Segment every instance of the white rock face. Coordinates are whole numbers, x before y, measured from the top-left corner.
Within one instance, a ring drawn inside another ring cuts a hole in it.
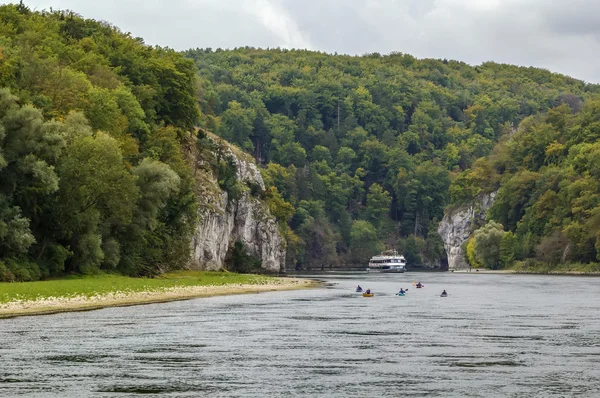
[[[247,184],[254,183],[258,184],[263,191],[265,188],[264,182],[257,166],[252,162],[247,161],[239,159],[231,153],[235,160],[237,167],[237,179],[242,182]]]
[[[265,203],[253,197],[249,191],[243,192],[239,200],[229,202],[227,193],[219,189],[216,180],[212,181],[219,193],[219,197],[202,210],[196,232],[192,241],[193,251],[191,267],[195,269],[208,270],[218,270],[224,267],[225,258],[230,247],[238,240],[244,243],[249,252],[262,260],[262,268],[271,272],[284,271],[285,265],[286,244],[280,233],[276,222]],[[240,159],[234,156],[237,166],[237,179],[247,185],[258,184],[261,189],[265,189],[264,182],[256,165],[252,162]]]
[[[472,225],[475,220],[485,220],[487,211],[492,205],[497,192],[482,195],[469,205],[458,208],[447,213],[444,217],[438,228],[438,232],[443,240],[448,259],[448,267],[450,270],[455,269],[461,269],[469,267],[465,259],[465,254],[462,246],[464,242],[468,240],[472,232]]]

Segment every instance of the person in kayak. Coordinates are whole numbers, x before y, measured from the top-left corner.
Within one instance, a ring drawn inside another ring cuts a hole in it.
[[[418,288],[420,288],[424,286],[420,283],[422,282],[418,282],[416,286]]]
[[[406,291],[402,288],[401,288],[399,292],[399,294],[405,294]]]
[[[362,288],[359,284],[356,289],[357,292],[362,292],[363,289]]]
[[[370,288],[369,290],[368,288],[366,291],[366,294],[370,294],[371,292]]]
[[[441,296],[447,296],[447,293],[444,289],[443,292],[442,291]]]

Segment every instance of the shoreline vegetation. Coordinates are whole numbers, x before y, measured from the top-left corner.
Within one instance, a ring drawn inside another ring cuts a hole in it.
[[[509,268],[496,270],[489,269],[473,268],[471,270],[467,269],[454,270],[450,272],[461,273],[490,274],[524,274],[547,275],[560,275],[583,276],[600,276],[600,264],[566,264],[554,266],[547,264],[542,264],[526,265],[522,263],[519,263]]]
[[[287,290],[306,289],[318,286],[319,282],[313,280],[228,273],[224,272],[190,271],[182,271],[162,275],[160,278],[134,278],[117,275],[100,275],[32,282],[0,283],[0,319],[20,316],[52,314],[56,313],[93,310],[110,307],[140,305],[223,295],[244,294]]]

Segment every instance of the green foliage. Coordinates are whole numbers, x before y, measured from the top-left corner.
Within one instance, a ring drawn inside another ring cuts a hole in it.
[[[598,95],[599,88],[568,77],[533,68],[522,68],[488,62],[476,67],[454,61],[422,60],[396,52],[385,56],[355,56],[331,55],[301,50],[239,48],[232,50],[195,49],[185,52],[197,65],[201,88],[198,101],[203,111],[202,125],[237,144],[253,155],[258,163],[266,166],[265,179],[268,186],[274,184],[285,200],[297,208],[290,226],[298,238],[298,261],[317,265],[321,262],[311,254],[311,245],[333,264],[353,262],[354,243],[350,237],[353,220],[367,220],[375,227],[380,245],[401,247],[410,235],[426,243],[419,246],[418,263],[434,264],[444,256],[434,230],[448,204],[469,201],[482,194],[497,190],[507,169],[514,173],[522,163],[536,173],[544,166],[561,162],[568,155],[567,144],[561,137],[567,130],[567,120],[575,108],[592,116],[599,105],[582,104],[582,99]],[[513,184],[519,194],[513,198],[509,189],[499,194],[498,219],[514,233],[529,201],[531,174]],[[304,202],[322,202],[324,214],[307,219],[300,204]],[[595,134],[589,123],[576,129],[592,145]],[[545,125],[538,124],[539,115],[548,112],[553,116]],[[502,162],[507,154],[523,156],[516,161]],[[511,148],[493,150],[494,144],[500,141]],[[538,242],[533,239],[528,250],[533,252]],[[595,155],[585,152],[583,164]],[[535,154],[523,152],[535,145]]]
[[[421,266],[424,262],[422,253],[426,246],[425,240],[421,238],[414,235],[410,235],[405,239],[403,241],[401,247],[407,262],[408,266]]]
[[[501,262],[501,246],[504,234],[503,226],[493,221],[491,221],[473,233],[474,235],[474,254],[477,262],[490,269],[499,269]]]
[[[370,222],[362,220],[357,220],[352,223],[352,227],[350,235],[353,259],[358,264],[363,264],[368,261],[370,257],[382,251],[383,247],[378,238],[377,232]]]
[[[425,249],[423,253],[426,259],[428,264],[433,265],[437,265],[444,256],[445,251],[443,242],[440,235],[437,232],[435,228],[430,227],[426,240],[425,245],[426,243]]]
[[[493,220],[501,223],[510,231],[503,236],[501,247],[501,263],[504,268],[520,261],[532,261],[558,268],[566,263],[591,264],[599,260],[600,248],[600,174],[598,165],[600,161],[600,147],[597,142],[599,125],[596,110],[600,109],[598,98],[594,94],[582,103],[575,101],[574,106],[579,112],[573,114],[573,107],[565,103],[549,110],[547,114],[529,118],[521,123],[521,127],[505,139],[501,140],[487,158],[478,160],[472,169],[460,175],[453,183],[451,190],[468,197],[479,192],[488,192],[499,187],[495,201],[488,214]],[[453,199],[460,201],[459,195],[453,195]]]
[[[179,266],[187,261],[196,212],[193,174],[183,158],[183,145],[200,114],[195,98],[196,75],[193,63],[171,50],[148,46],[106,23],[84,19],[71,12],[35,12],[22,5],[0,5],[0,86],[0,94],[0,262],[0,280],[32,280],[64,273],[94,273],[103,268],[135,274],[151,274]]]
[[[248,252],[242,241],[236,241],[229,251],[226,258],[227,268],[230,271],[240,273],[255,273],[259,271],[262,263],[260,259],[253,255],[248,253]]]
[[[237,166],[233,157],[229,156],[217,162],[216,172],[217,180],[220,188],[228,194],[228,200],[233,201],[238,200],[241,196],[243,187],[237,178]]]
[[[513,265],[514,262],[518,255],[519,250],[517,236],[513,232],[509,231],[505,232],[500,243],[500,263],[503,268],[508,268]]]
[[[254,151],[254,146],[249,137],[251,136],[256,115],[251,109],[244,109],[238,101],[233,101],[228,104],[228,108],[221,116],[222,123],[219,132],[220,135],[227,140],[237,145],[241,148],[250,152]]]
[[[336,248],[339,237],[334,231],[325,213],[324,203],[321,201],[300,201],[291,222],[291,226],[297,233],[300,240],[304,243],[299,250],[298,263],[298,268],[319,268],[332,267],[338,263]]]
[[[485,265],[494,267],[551,253],[538,247],[560,242],[560,261],[593,262],[600,258],[600,206],[599,87],[539,69],[489,63],[474,67],[456,61],[422,60],[403,54],[358,57],[276,49],[190,50],[184,56],[168,49],[148,46],[104,22],[83,19],[72,12],[36,12],[22,5],[0,5],[0,88],[0,126],[0,277],[33,279],[68,272],[95,272],[103,268],[135,275],[149,275],[185,265],[196,218],[196,175],[185,160],[191,148],[214,154],[207,161],[232,201],[246,190],[265,197],[288,241],[288,254],[296,267],[323,267],[349,262],[385,245],[406,248],[415,263],[435,263],[443,254],[434,230],[448,204],[470,201],[483,193],[499,190],[488,216],[511,232],[501,236],[497,255],[483,255]],[[224,148],[190,132],[197,122],[248,151],[265,170],[266,192],[237,182],[235,165]],[[368,247],[352,235],[360,232],[366,237],[377,234]]]
[[[288,201],[287,203],[275,186],[269,186],[266,190],[263,196],[266,203],[269,208],[271,214],[282,224],[287,226],[287,223],[290,222],[294,214],[294,208]]]
[[[391,200],[392,200],[390,194],[386,191],[378,184],[374,182],[371,186],[367,195],[367,200],[366,209],[369,220],[373,225],[376,228],[380,227],[387,217],[390,208]]]
[[[475,240],[473,236],[467,240],[465,247],[466,258],[468,263],[474,268],[478,268],[482,267],[481,263],[478,260],[475,253]]]

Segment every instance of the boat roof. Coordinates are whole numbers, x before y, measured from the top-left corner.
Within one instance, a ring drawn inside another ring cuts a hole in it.
[[[377,255],[372,257],[371,259],[378,259],[395,258],[400,258],[404,259],[404,257],[405,256],[396,254],[397,255]]]

